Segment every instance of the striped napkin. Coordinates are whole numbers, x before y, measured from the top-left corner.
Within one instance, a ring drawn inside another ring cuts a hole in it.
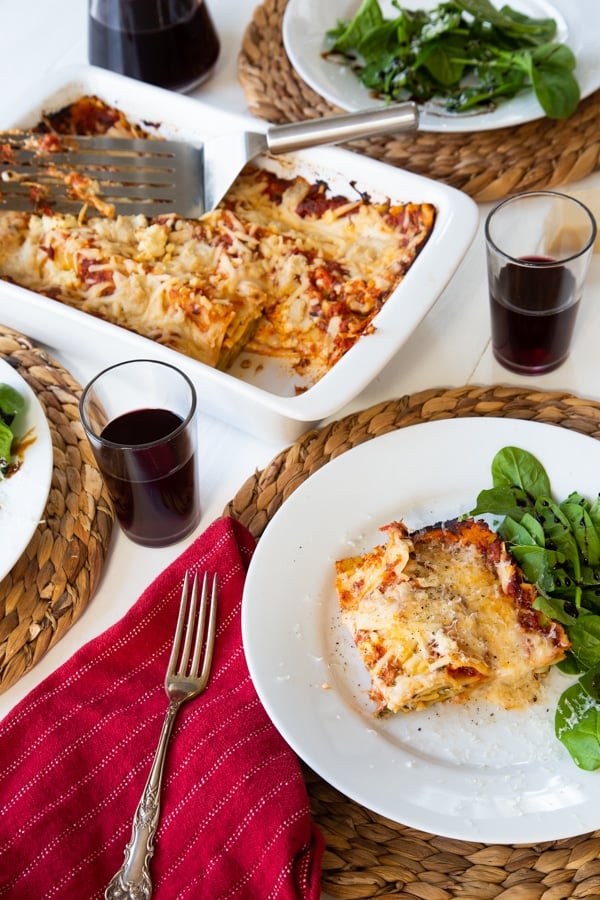
[[[244,580],[254,547],[253,537],[235,520],[225,517],[215,522],[151,584],[120,622],[85,646],[27,696],[0,724],[0,897],[21,900],[102,898],[106,884],[122,864],[125,845],[130,839],[132,818],[147,778],[167,704],[163,685],[185,568],[214,571],[219,575],[219,612],[216,648],[210,684],[204,695],[183,705],[175,724],[167,758],[163,784],[162,811],[151,867],[155,896],[161,900],[257,900],[318,899],[323,839],[310,820],[307,795],[297,759],[269,720],[250,681],[241,641],[240,610]]]

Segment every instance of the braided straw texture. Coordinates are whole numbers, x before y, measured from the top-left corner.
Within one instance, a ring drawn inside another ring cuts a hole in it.
[[[498,200],[518,191],[558,187],[582,178],[598,169],[600,156],[600,130],[598,126],[600,95],[600,90],[582,101],[576,113],[566,121],[555,121],[545,118],[518,126],[471,133],[422,133],[364,139],[347,144],[349,148],[390,164],[444,182],[465,192],[479,202]],[[282,20],[287,0],[266,0],[255,11],[244,37],[239,57],[238,74],[252,113],[273,123],[296,121],[341,112],[304,83],[289,61],[282,42]]]
[[[454,840],[418,831],[388,820],[347,798],[306,767],[304,772],[314,818],[326,840],[322,882],[323,891],[334,897],[350,900],[388,896],[409,900],[562,900],[566,898],[600,898],[600,831],[568,839],[536,845],[492,845]],[[409,425],[448,418],[486,416],[526,419],[566,427],[600,440],[600,403],[562,392],[537,392],[509,386],[469,386],[451,389],[432,389],[384,402],[308,432],[274,458],[263,470],[253,473],[224,510],[242,521],[258,539],[286,498],[313,473],[329,461],[365,441]]]
[[[81,388],[61,366],[24,336],[0,326],[0,357],[13,366],[33,390],[46,414],[53,444],[53,471],[50,491],[44,515],[29,544],[13,568],[0,583],[0,691],[4,691],[30,670],[65,633],[84,611],[99,581],[110,540],[114,518],[113,509],[79,420],[78,405]]]

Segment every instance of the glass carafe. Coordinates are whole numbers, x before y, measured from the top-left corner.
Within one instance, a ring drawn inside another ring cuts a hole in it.
[[[213,72],[220,50],[219,38],[204,0],[89,0],[88,56],[90,63],[149,83],[173,90],[188,91],[205,81]]]

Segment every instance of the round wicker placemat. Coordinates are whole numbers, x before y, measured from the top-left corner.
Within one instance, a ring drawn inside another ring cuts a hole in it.
[[[491,201],[503,198],[517,191],[557,187],[582,178],[598,168],[600,156],[600,90],[581,102],[576,114],[562,122],[544,118],[518,126],[471,133],[422,133],[374,138],[353,142],[347,146],[374,158],[441,181],[464,191],[478,201]],[[282,20],[287,0],[266,0],[256,10],[244,36],[240,54],[238,72],[251,112],[273,123],[301,120],[341,112],[309,87],[292,67],[282,43]]]
[[[33,390],[46,414],[53,444],[53,471],[50,492],[44,515],[29,544],[13,568],[0,583],[0,692],[6,690],[32,668],[53,645],[57,643],[85,609],[97,585],[109,545],[114,518],[113,509],[79,420],[78,405],[81,388],[65,369],[24,336],[0,326],[0,357],[13,366]]]
[[[534,845],[493,845],[455,840],[425,833],[391,821],[351,801],[304,766],[313,817],[326,838],[322,883],[323,890],[332,896],[352,900],[389,895],[407,900],[564,900],[568,898],[600,898],[600,830],[577,837]],[[380,435],[412,424],[455,417],[490,416],[532,420],[568,428],[600,440],[600,403],[562,392],[535,392],[514,386],[469,387],[432,389],[382,403],[307,433],[248,479],[225,509],[225,514],[237,517],[258,538],[286,498],[316,470],[351,448]]]

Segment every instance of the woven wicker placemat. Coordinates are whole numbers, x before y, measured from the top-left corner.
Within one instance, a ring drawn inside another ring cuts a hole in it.
[[[11,570],[0,583],[0,692],[6,690],[31,669],[74,623],[85,609],[96,588],[110,541],[114,517],[113,509],[79,420],[78,405],[81,388],[68,372],[45,352],[19,333],[0,327],[0,357],[13,366],[34,391],[47,417],[53,446],[53,471],[50,491],[43,518],[24,552]]]
[[[582,178],[598,168],[600,157],[600,90],[582,101],[576,113],[566,121],[559,122],[544,118],[518,126],[464,134],[423,132],[413,135],[381,137],[353,142],[347,146],[374,158],[441,181],[463,190],[478,201],[491,201],[503,198],[517,191],[558,187]],[[287,0],[267,0],[256,9],[244,36],[239,57],[238,73],[251,113],[274,123],[302,120],[342,111],[325,100],[305,83],[291,65],[282,43],[282,20]]]
[[[389,896],[410,900],[562,900],[566,898],[600,898],[600,830],[564,840],[533,845],[494,845],[448,839],[397,824],[353,802],[305,767],[304,772],[314,818],[326,839],[322,887],[330,895],[348,900]],[[385,402],[310,431],[249,478],[225,509],[225,514],[235,516],[249,528],[257,539],[286,498],[304,481],[327,462],[359,444],[402,427],[435,420],[473,416],[490,416],[532,420],[564,427],[600,439],[600,403],[562,392],[538,392],[507,386],[471,387],[431,389]]]

